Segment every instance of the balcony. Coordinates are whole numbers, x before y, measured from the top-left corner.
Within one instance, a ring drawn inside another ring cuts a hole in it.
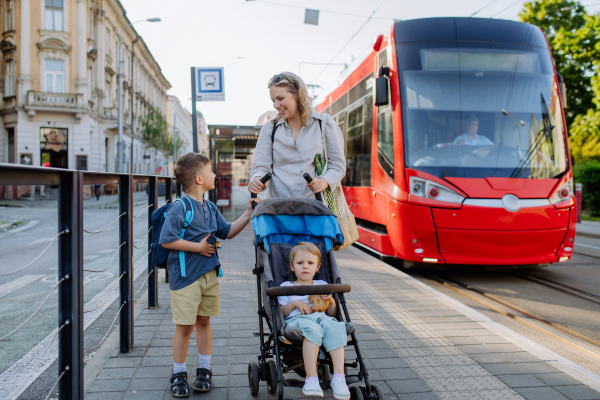
[[[64,93],[54,93],[31,91],[27,91],[27,101],[24,107],[27,110],[30,121],[34,118],[36,111],[59,112],[74,113],[77,120],[81,120],[82,114],[86,111],[83,102],[83,94],[79,93],[72,94]]]
[[[104,110],[104,118],[106,119],[117,120],[118,116],[118,109],[113,107],[106,107],[102,110]]]

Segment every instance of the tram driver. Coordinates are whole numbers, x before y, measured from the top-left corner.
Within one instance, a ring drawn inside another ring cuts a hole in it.
[[[474,114],[468,118],[466,125],[466,132],[456,137],[452,143],[454,145],[482,146],[493,146],[494,144],[491,140],[484,136],[477,134],[479,124],[479,120]]]

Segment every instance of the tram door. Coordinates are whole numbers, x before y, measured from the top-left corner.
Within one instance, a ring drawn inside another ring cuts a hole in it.
[[[223,136],[225,137],[212,136],[212,158],[214,171],[216,175],[214,200],[221,210],[230,210],[232,206],[232,188],[233,166],[235,158],[235,138]]]

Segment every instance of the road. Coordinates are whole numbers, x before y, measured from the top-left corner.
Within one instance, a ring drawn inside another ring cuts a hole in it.
[[[0,276],[0,338],[11,331],[35,311],[58,281],[57,270],[57,240],[55,240],[41,258],[23,271],[7,276]],[[57,233],[57,210],[55,204],[49,201],[48,205],[38,203],[33,207],[0,207],[0,220],[13,220],[19,217],[24,223],[18,228],[0,232],[0,275],[14,271],[31,262],[49,245]],[[10,338],[0,343],[0,374],[27,353],[57,327],[57,291],[54,292],[36,316]],[[95,271],[104,270],[109,264],[119,245],[118,222],[100,234],[84,234],[84,268]],[[84,272],[84,301],[87,302],[119,277],[118,254],[105,272]],[[142,248],[134,250],[134,260],[138,261],[147,254],[147,242],[141,244],[148,231],[147,214],[144,210],[147,206],[145,193],[139,192],[134,195],[135,202],[134,215],[144,212],[139,217],[134,219],[134,244]],[[85,200],[84,219],[84,230],[95,231],[102,229],[118,217],[118,208],[98,208],[94,200]],[[86,348],[91,347],[103,336],[105,332],[91,335],[86,332]],[[115,203],[104,202],[105,206],[116,207]]]

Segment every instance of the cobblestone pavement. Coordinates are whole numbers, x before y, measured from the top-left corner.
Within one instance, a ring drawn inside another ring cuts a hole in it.
[[[357,336],[372,383],[379,385],[388,399],[600,399],[600,393],[564,372],[559,361],[538,351],[536,356],[489,328],[489,320],[475,312],[465,312],[451,300],[424,286],[408,276],[354,248],[350,248],[336,254],[344,282],[352,285],[352,291],[347,296],[351,319],[357,323]],[[212,364],[214,375],[213,389],[207,393],[191,393],[190,398],[219,399],[274,399],[277,395],[267,395],[266,383],[262,382],[258,397],[252,397],[248,390],[247,363],[256,360],[259,349],[258,340],[252,333],[259,331],[256,313],[256,279],[251,273],[254,263],[251,228],[247,227],[237,238],[222,242],[220,253],[224,276],[221,280],[221,314],[211,319],[213,341]],[[160,284],[160,308],[153,310],[143,310],[135,322],[135,348],[130,354],[118,354],[117,348],[97,376],[86,395],[87,400],[137,399],[172,399],[167,389],[172,367],[172,336],[174,332],[171,316],[168,284]],[[187,358],[188,370],[192,380],[197,362],[197,350],[193,336]],[[302,398],[301,389],[285,388],[285,398]],[[599,388],[600,384],[588,375],[571,373]],[[347,348],[347,359],[355,359],[354,349]],[[325,390],[325,398],[333,398],[330,390]]]

